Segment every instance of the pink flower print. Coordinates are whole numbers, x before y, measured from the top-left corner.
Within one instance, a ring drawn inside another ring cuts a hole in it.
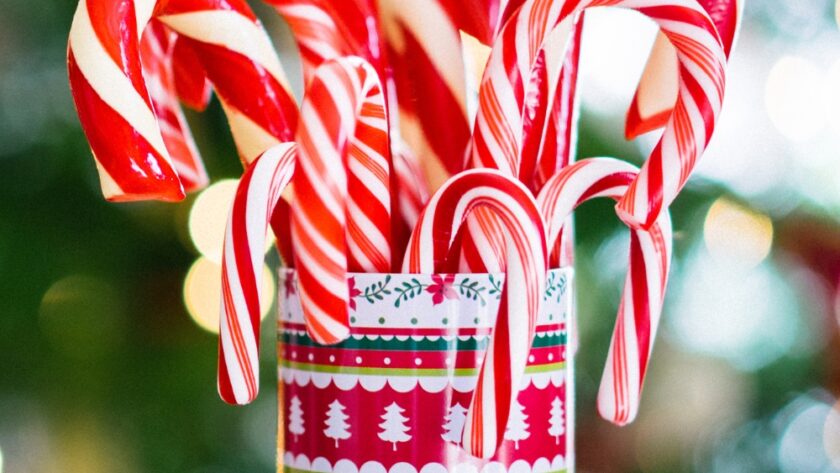
[[[434,305],[437,305],[441,303],[446,299],[458,299],[458,292],[452,287],[456,276],[452,274],[446,275],[438,275],[436,274],[431,276],[433,283],[424,290],[433,295],[432,300]]]
[[[349,306],[352,310],[356,311],[356,306],[355,297],[356,297],[362,294],[362,291],[356,288],[356,282],[355,277],[348,278],[349,300]]]
[[[296,294],[295,282],[293,277],[291,275],[287,275],[284,280],[284,288],[287,296],[290,296]]]

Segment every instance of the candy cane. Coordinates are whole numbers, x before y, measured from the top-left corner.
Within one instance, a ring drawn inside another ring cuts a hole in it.
[[[495,170],[470,170],[452,177],[433,195],[412,234],[403,268],[404,273],[438,273],[448,267],[457,231],[472,211],[479,208],[490,209],[498,218],[506,232],[507,259],[505,263],[506,273],[496,325],[481,368],[462,437],[462,444],[472,455],[483,458],[492,456],[502,439],[511,407],[523,375],[535,328],[546,276],[545,243],[541,218],[529,191],[518,182]],[[516,314],[522,314],[523,320],[516,320]]]
[[[341,2],[334,2],[323,0],[268,0],[284,18],[290,26],[300,50],[303,63],[304,76],[307,81],[317,67],[327,60],[349,55],[361,56],[373,65],[386,92],[386,110],[398,110],[395,87],[390,69],[386,66],[384,46],[378,26],[377,9],[373,0],[352,0]],[[392,223],[392,247],[394,260],[400,260],[404,245],[428,194],[426,181],[418,160],[403,142],[399,132],[398,113],[389,113],[389,135],[391,142],[391,157],[394,167],[391,181],[392,207],[396,210]],[[282,222],[285,218],[281,213],[275,221]]]
[[[383,29],[389,63],[397,93],[399,112],[399,126],[403,137],[413,153],[423,158],[421,162],[430,190],[436,189],[451,175],[461,171],[465,166],[464,155],[470,135],[468,118],[466,82],[459,30],[441,1],[415,0],[381,0],[379,4],[380,20]]]
[[[212,86],[197,54],[185,41],[176,41],[172,52],[173,60],[173,82],[178,96],[185,105],[197,111],[205,110],[210,100],[212,93]]]
[[[241,158],[246,163],[278,143],[292,140],[297,121],[297,107],[280,62],[269,37],[260,22],[244,0],[168,0],[159,20],[180,34],[181,38],[193,49],[218,95],[225,111]]]
[[[491,44],[502,22],[506,19],[504,13],[509,2],[502,0],[439,0],[440,5],[444,8],[453,23],[461,30],[474,37],[484,44]]]
[[[325,61],[343,56],[352,55],[361,57],[368,61],[380,75],[380,80],[384,80],[384,60],[382,48],[382,41],[376,19],[376,9],[374,0],[347,0],[339,2],[324,0],[265,0],[273,5],[290,26],[300,51],[305,79],[308,81],[315,69]]]
[[[265,242],[271,214],[294,173],[296,148],[294,144],[284,143],[269,149],[249,166],[240,180],[228,220],[224,242],[222,264],[222,290],[218,369],[218,391],[222,399],[228,403],[240,405],[250,403],[257,396],[259,385],[260,300]]]
[[[672,233],[669,213],[664,211],[656,223],[647,230],[632,230],[631,235],[629,266],[606,366],[599,391],[598,408],[602,417],[622,426],[632,421],[638,412],[639,400],[662,309],[672,252]],[[537,200],[546,224],[547,239],[549,243],[557,241],[564,231],[566,222],[574,209],[583,202],[599,197],[621,198],[639,170],[628,163],[608,158],[595,158],[581,161],[565,168],[549,180]]]
[[[240,0],[171,0],[164,2],[152,0],[81,0],[78,5],[68,40],[68,68],[71,87],[78,114],[96,160],[103,192],[107,199],[117,201],[151,199],[178,200],[184,197],[182,185],[164,143],[145,80],[139,50],[140,37],[153,15],[181,35],[179,41],[188,42],[218,92],[228,115],[232,130],[243,160],[248,161],[276,143],[290,139],[296,122],[296,108],[292,96],[284,82],[281,68],[267,35],[247,5]]]
[[[679,88],[678,80],[679,72],[677,53],[674,47],[661,31],[657,36],[627,116],[625,132],[627,140],[666,125],[676,101]],[[729,58],[741,22],[744,0],[698,0],[708,13],[715,24],[720,35],[727,59]]]
[[[170,154],[175,169],[187,193],[207,186],[208,177],[202,161],[176,95],[173,66],[174,58],[174,48],[177,43],[176,35],[154,19],[141,37],[140,54],[151,99],[166,148]]]
[[[335,343],[345,338],[349,332],[347,308],[348,294],[346,275],[348,268],[353,271],[387,272],[391,270],[390,229],[390,207],[387,123],[382,90],[373,67],[357,56],[324,62],[313,75],[301,107],[301,123],[296,137],[299,147],[298,169],[295,175],[295,203],[291,210],[291,231],[300,285],[301,302],[308,329],[312,337],[320,343]]]
[[[140,34],[152,13],[147,2],[138,2],[138,9],[132,0],[110,1],[81,0],[78,5],[69,34],[67,61],[70,85],[80,120],[91,147],[99,172],[103,193],[108,200],[121,201],[152,199],[175,201],[184,198],[184,191],[161,135],[142,71],[139,50]]]
[[[537,55],[531,70],[524,104],[522,128],[522,145],[518,159],[522,165],[518,177],[536,193],[550,176],[559,169],[569,164],[573,160],[577,106],[576,93],[577,71],[583,22],[582,13],[579,18],[565,22],[565,26],[555,28],[551,37]],[[476,211],[469,219],[461,243],[461,261],[458,270],[468,272],[493,272],[502,270],[504,259],[504,243],[491,228],[499,226],[486,211]],[[565,251],[561,264],[572,265],[571,251]],[[571,237],[557,242],[558,246],[566,248],[572,245]]]
[[[523,160],[533,159],[537,162],[532,182],[528,183],[535,192],[539,192],[549,178],[561,169],[569,165],[575,158],[579,103],[577,91],[578,72],[585,14],[581,13],[569,34],[566,47],[561,49],[557,43],[546,44],[546,68],[553,66],[560,70],[555,72],[547,71],[548,85],[548,93],[545,99],[539,101],[539,106],[548,108],[545,124],[542,128],[536,158],[528,157],[528,134],[523,135]]]
[[[505,25],[494,45],[479,93],[479,111],[471,145],[473,163],[477,165],[501,169],[518,176],[523,169],[533,169],[533,163],[523,163],[518,159],[521,148],[522,113],[526,92],[525,87],[534,62],[548,35],[560,22],[589,7],[602,6],[623,6],[639,11],[654,20],[677,48],[681,68],[679,97],[668,126],[641,171],[617,206],[621,218],[633,227],[647,228],[655,222],[660,212],[671,203],[685,183],[709,140],[722,104],[725,56],[715,26],[702,7],[693,0],[588,0],[555,2],[551,0],[528,0]]]

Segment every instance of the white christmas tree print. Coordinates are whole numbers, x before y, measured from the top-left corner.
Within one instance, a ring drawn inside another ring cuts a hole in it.
[[[549,434],[555,438],[556,445],[559,445],[561,436],[565,433],[565,427],[563,403],[559,397],[555,397],[551,404],[550,417],[549,421],[550,423]]]
[[[383,422],[378,426],[383,429],[378,435],[381,440],[393,443],[393,451],[396,451],[398,442],[406,442],[412,438],[407,432],[411,429],[405,424],[409,419],[401,415],[404,410],[395,401],[385,408],[385,412],[382,416]]]
[[[448,415],[444,418],[446,422],[443,428],[445,431],[442,435],[443,439],[460,445],[464,425],[466,418],[467,409],[462,406],[458,403],[456,403],[450,407]]]
[[[299,435],[301,435],[305,433],[303,414],[301,407],[301,401],[296,395],[290,400],[289,425],[289,430],[293,435],[294,440],[297,441]]]
[[[515,450],[519,450],[519,442],[526,439],[530,436],[530,432],[528,430],[529,424],[526,423],[528,416],[524,414],[524,407],[517,401],[515,401],[512,407],[506,430],[504,436],[505,439],[514,441]]]
[[[349,417],[344,411],[345,407],[336,398],[328,407],[327,418],[325,422],[327,428],[323,431],[327,437],[334,439],[336,449],[339,445],[339,440],[344,440],[350,438],[349,427],[351,426],[346,422]]]

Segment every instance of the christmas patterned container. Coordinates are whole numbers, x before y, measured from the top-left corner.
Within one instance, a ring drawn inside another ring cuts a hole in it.
[[[432,473],[463,472],[486,473],[521,472],[556,473],[573,471],[573,419],[572,358],[567,356],[567,319],[571,311],[571,268],[550,271],[538,325],[525,376],[502,443],[495,456],[487,461],[471,457],[457,446],[478,373],[497,312],[503,276],[484,274],[432,275],[406,274],[353,274],[349,278],[352,337],[335,346],[321,346],[307,337],[293,270],[280,273],[278,339],[282,452],[278,452],[279,471],[294,473]]]

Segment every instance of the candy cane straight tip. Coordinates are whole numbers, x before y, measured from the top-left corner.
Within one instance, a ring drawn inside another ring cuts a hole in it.
[[[350,56],[327,61],[312,74],[301,108],[301,121],[297,134],[299,149],[298,165],[294,180],[296,201],[291,210],[291,233],[299,280],[301,304],[309,333],[318,343],[329,344],[340,342],[349,335],[347,271],[389,272],[391,268],[391,228],[390,157],[387,122],[383,91],[375,70],[361,58]]]
[[[501,236],[506,244],[505,276],[498,317],[481,367],[462,436],[462,446],[475,457],[488,458],[494,454],[503,438],[510,412],[523,376],[536,325],[546,279],[545,237],[541,217],[529,190],[520,182],[494,170],[468,170],[452,177],[433,195],[412,234],[403,268],[403,272],[436,273],[449,264],[446,259],[453,257],[452,248],[459,230],[465,223],[470,213],[481,207],[493,213],[505,234]]]
[[[603,418],[619,425],[625,425],[635,418],[650,356],[658,326],[669,272],[672,249],[671,223],[669,214],[666,209],[648,230],[635,229],[631,231],[629,265],[606,365],[599,390],[598,409]],[[580,161],[562,170],[549,180],[537,199],[545,219],[548,242],[553,243],[562,237],[565,225],[574,209],[583,202],[598,197],[620,198],[638,173],[638,169],[628,163],[608,158],[595,158]]]
[[[231,404],[243,405],[252,402],[257,395],[259,386],[260,303],[266,235],[272,213],[294,173],[296,146],[290,143],[284,143],[267,150],[250,165],[240,180],[230,213],[225,235],[222,266],[222,294],[219,339],[218,378],[217,387],[222,399]]]

